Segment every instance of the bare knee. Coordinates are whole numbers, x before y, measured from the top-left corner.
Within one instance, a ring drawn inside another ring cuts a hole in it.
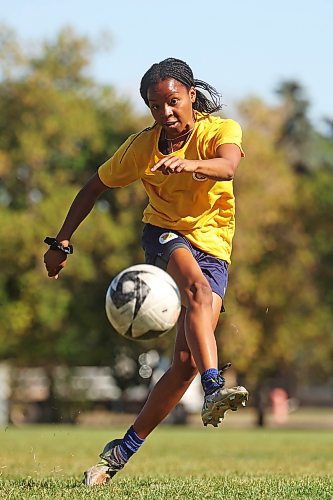
[[[200,280],[192,282],[185,290],[185,292],[187,299],[189,307],[212,307],[213,297],[211,288],[206,280]]]

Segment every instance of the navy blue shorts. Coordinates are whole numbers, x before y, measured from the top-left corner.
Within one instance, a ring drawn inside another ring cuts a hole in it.
[[[147,264],[155,265],[166,270],[171,253],[176,249],[181,247],[189,249],[197,262],[202,272],[208,281],[212,291],[224,299],[225,294],[228,282],[228,262],[208,254],[192,245],[185,237],[176,231],[162,228],[148,224],[146,224],[143,231],[142,240],[142,244],[145,254],[145,260]]]

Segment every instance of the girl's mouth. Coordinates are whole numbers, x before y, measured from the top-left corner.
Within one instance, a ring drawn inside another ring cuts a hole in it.
[[[178,121],[174,121],[170,122],[165,122],[163,125],[163,126],[168,128],[175,127],[178,123]]]

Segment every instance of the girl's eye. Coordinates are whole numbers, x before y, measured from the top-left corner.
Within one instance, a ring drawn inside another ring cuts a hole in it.
[[[174,98],[172,100],[171,98],[170,104],[173,106],[177,104],[178,100],[179,99]]]

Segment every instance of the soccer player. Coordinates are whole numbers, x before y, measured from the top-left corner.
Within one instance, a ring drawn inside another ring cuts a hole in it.
[[[202,411],[203,424],[219,425],[227,409],[236,410],[248,400],[248,391],[242,386],[226,388],[224,379],[218,369],[217,345],[214,333],[223,304],[228,278],[228,272],[234,229],[235,203],[233,191],[233,177],[243,154],[241,143],[241,128],[237,122],[211,115],[221,109],[219,92],[205,82],[194,78],[191,68],[183,60],[168,58],[150,67],[141,80],[140,92],[154,119],[153,125],[129,137],[110,159],[105,162],[78,193],[56,238],[47,238],[50,247],[43,258],[50,277],[57,278],[65,264],[67,256],[71,251],[70,238],[79,225],[91,211],[97,199],[107,188],[122,187],[140,179],[146,191],[149,201],[143,215],[144,228],[142,242],[147,263],[162,267],[175,279],[181,293],[182,309],[177,325],[177,334],[171,366],[154,387],[140,413],[123,438],[109,442],[100,455],[100,462],[85,472],[85,485],[106,484],[127,462],[157,425],[163,420],[176,405],[199,371],[205,396]]]

